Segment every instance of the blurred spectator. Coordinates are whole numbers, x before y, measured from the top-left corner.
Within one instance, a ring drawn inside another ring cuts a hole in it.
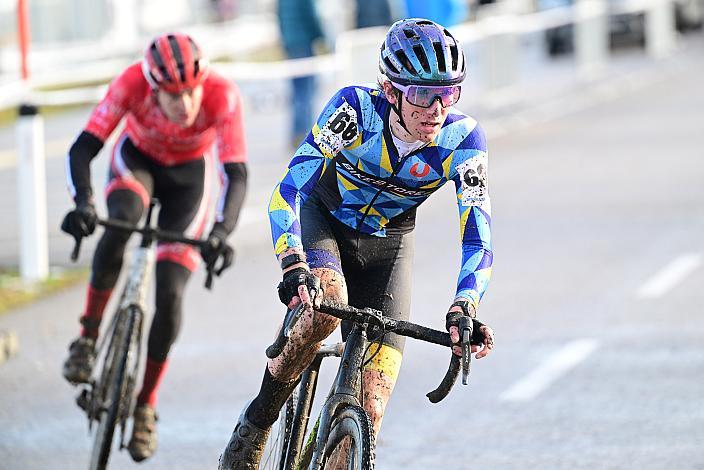
[[[393,19],[391,13],[391,9],[388,0],[356,0],[356,27],[361,28],[377,26],[386,26],[391,24]]]
[[[215,14],[217,21],[226,21],[231,20],[235,18],[237,9],[236,0],[210,0],[211,5]]]
[[[278,0],[278,16],[283,48],[288,57],[292,59],[310,57],[314,55],[314,42],[325,39],[313,0]],[[292,112],[291,145],[297,148],[300,142],[308,132],[313,121],[312,101],[316,90],[316,79],[314,75],[292,78],[292,92],[291,96]]]
[[[405,0],[406,12],[406,17],[411,18],[425,18],[447,27],[467,20],[469,12],[466,0]]]

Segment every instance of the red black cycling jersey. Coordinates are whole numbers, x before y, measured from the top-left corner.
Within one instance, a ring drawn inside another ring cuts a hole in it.
[[[188,127],[183,127],[169,120],[159,106],[156,94],[144,77],[140,64],[136,63],[130,66],[111,83],[105,96],[94,109],[84,130],[72,145],[68,155],[67,172],[69,190],[77,203],[93,199],[90,181],[90,162],[124,117],[125,123],[123,134],[143,157],[164,168],[181,165],[203,158],[215,147],[224,185],[222,198],[218,208],[217,221],[222,223],[229,232],[233,229],[240,209],[241,199],[237,194],[242,192],[246,178],[246,149],[243,120],[242,100],[237,86],[211,69],[203,82],[203,101],[194,123]]]
[[[113,81],[105,97],[93,111],[85,130],[103,141],[112,133],[122,118],[126,118],[125,131],[138,149],[162,165],[167,166],[184,163],[203,156],[216,141],[219,160],[224,163],[246,161],[241,99],[238,88],[231,82],[211,70],[203,83],[203,100],[199,114],[192,126],[184,128],[168,120],[158,105],[155,94],[144,77],[139,63],[132,65]]]

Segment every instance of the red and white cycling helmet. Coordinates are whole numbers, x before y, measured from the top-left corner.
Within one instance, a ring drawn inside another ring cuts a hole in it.
[[[200,48],[189,35],[181,33],[168,33],[163,35],[156,37],[146,49],[142,63],[142,70],[146,79],[154,89],[161,89],[170,93],[180,93],[187,89],[192,89],[202,83],[208,72],[209,61],[203,57]]]

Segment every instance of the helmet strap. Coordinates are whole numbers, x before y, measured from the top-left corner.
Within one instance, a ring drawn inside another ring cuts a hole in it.
[[[404,130],[410,135],[412,134],[407,127],[403,118],[401,111],[401,103],[403,100],[403,95],[401,91],[397,89],[394,90],[397,92],[398,101],[398,105],[394,104],[390,104],[392,108],[397,115],[399,120],[399,123]]]

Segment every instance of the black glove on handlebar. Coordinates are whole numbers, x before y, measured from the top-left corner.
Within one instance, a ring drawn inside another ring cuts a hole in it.
[[[234,249],[226,242],[227,232],[217,224],[213,228],[207,240],[207,244],[200,249],[201,256],[205,263],[209,271],[213,271],[216,275],[220,276],[224,270],[232,265],[234,258]],[[221,264],[216,270],[215,267],[218,259],[223,259]]]
[[[280,300],[287,307],[293,298],[298,296],[298,287],[305,284],[309,290],[319,290],[319,279],[308,270],[302,267],[299,267],[288,271],[283,274],[283,280],[279,283],[277,288]]]
[[[97,222],[97,214],[94,205],[90,201],[79,205],[73,210],[67,213],[62,222],[61,226],[61,230],[77,239],[91,235],[95,230]]]
[[[486,325],[485,324],[475,319],[476,313],[474,308],[471,304],[462,302],[456,302],[452,305],[462,307],[463,312],[449,311],[446,316],[446,330],[449,332],[451,326],[459,327],[459,319],[463,317],[470,317],[472,320],[472,337],[470,341],[473,344],[483,344],[485,336],[481,331],[481,327]]]

